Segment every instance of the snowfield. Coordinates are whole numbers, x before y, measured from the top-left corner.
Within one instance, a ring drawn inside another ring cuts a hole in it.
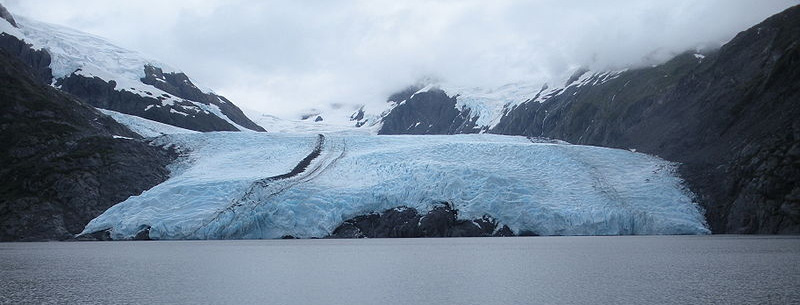
[[[135,116],[122,113],[106,109],[96,108],[98,111],[111,117],[116,121],[124,125],[134,132],[144,137],[154,137],[167,134],[190,133],[199,133],[196,131],[190,130],[162,123]]]
[[[152,239],[212,239],[277,238],[287,235],[303,238],[327,236],[347,218],[400,206],[409,206],[426,213],[437,202],[447,201],[460,211],[459,218],[473,219],[488,213],[517,233],[525,230],[545,235],[690,234],[709,234],[703,214],[674,172],[675,165],[655,157],[625,150],[565,144],[535,143],[523,137],[488,135],[422,136],[371,136],[334,133],[316,135],[215,132],[165,135],[154,140],[160,144],[177,146],[189,152],[187,156],[175,164],[171,178],[138,196],[133,196],[109,209],[88,224],[82,234],[110,230],[113,239],[130,239],[149,226]]]
[[[179,72],[178,70],[158,61],[148,58],[140,53],[119,47],[103,38],[62,26],[41,22],[21,16],[15,16],[21,34],[14,35],[39,49],[46,49],[53,59],[50,65],[54,79],[64,78],[77,71],[82,75],[89,77],[97,76],[106,81],[113,80],[117,83],[116,90],[127,90],[145,96],[145,91],[158,95],[167,93],[153,86],[142,83],[140,79],[145,77],[144,70],[145,65],[151,65],[162,68],[166,72]],[[164,101],[179,101],[176,97]]]

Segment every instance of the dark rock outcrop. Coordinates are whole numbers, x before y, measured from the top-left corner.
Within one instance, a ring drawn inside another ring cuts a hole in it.
[[[153,86],[177,97],[219,107],[221,112],[237,124],[248,129],[256,131],[265,131],[262,127],[256,124],[246,117],[242,111],[225,97],[211,93],[205,93],[194,85],[188,77],[183,73],[164,73],[161,68],[148,65],[144,67],[145,77],[141,79],[142,82]]]
[[[182,100],[171,104],[165,105],[161,102],[170,96],[143,96],[127,90],[116,90],[116,81],[106,81],[97,77],[88,77],[74,73],[66,77],[57,80],[55,84],[58,88],[75,96],[95,107],[106,109],[137,116],[175,126],[198,131],[238,131],[238,129],[225,120],[209,112],[201,110],[194,104],[186,100]]]
[[[47,240],[71,239],[74,234],[79,233],[88,222],[111,206],[143,191],[165,180],[169,173],[165,166],[173,160],[174,154],[170,151],[150,145],[134,133],[80,100],[38,82],[35,71],[8,52],[0,50],[0,141],[0,199],[0,241]]]
[[[399,207],[387,210],[381,213],[372,213],[355,217],[347,220],[334,230],[328,238],[406,238],[429,237],[477,237],[500,236],[514,236],[513,232],[506,225],[500,226],[495,219],[487,215],[475,220],[458,220],[458,210],[452,208],[449,203],[439,203],[433,209],[424,215],[420,215],[416,209],[405,207]]]
[[[800,233],[800,161],[797,151],[800,144],[800,16],[800,7],[793,7],[741,33],[715,53],[699,56],[689,53],[681,55],[662,65],[623,72],[617,78],[595,86],[567,87],[564,92],[539,103],[525,103],[511,110],[492,131],[496,133],[559,138],[573,143],[635,149],[681,163],[680,172],[705,208],[708,221],[715,233]]]
[[[475,122],[478,118],[471,118],[469,109],[456,109],[457,96],[453,97],[448,96],[443,90],[436,88],[414,94],[421,88],[411,87],[390,97],[389,102],[398,103],[382,120],[383,124],[378,134],[443,134],[466,133],[476,133],[481,130],[475,128]]]
[[[350,120],[351,122],[355,122],[354,125],[356,127],[361,127],[365,125],[369,120],[369,119],[365,117],[365,113],[364,108],[362,105],[359,109],[350,116]]]
[[[1,4],[0,5],[0,17],[10,23],[13,27],[18,27],[15,20],[9,11]]]
[[[149,235],[151,227],[149,226],[143,226],[140,231],[134,236],[133,240],[151,240],[151,239]]]
[[[353,121],[360,121],[364,119],[365,113],[362,105],[356,112],[351,115],[350,120]]]
[[[50,84],[52,81],[52,72],[49,66],[51,62],[51,56],[46,50],[35,50],[28,44],[14,36],[4,33],[0,33],[0,48],[13,56],[14,56],[30,67],[30,69],[34,76],[34,79],[40,83],[45,84]]]

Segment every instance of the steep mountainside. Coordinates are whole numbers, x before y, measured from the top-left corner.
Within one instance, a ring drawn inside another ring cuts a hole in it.
[[[109,117],[99,113],[96,109],[53,88],[39,83],[36,78],[36,72],[7,52],[0,50],[0,144],[0,204],[0,241],[67,239],[81,231],[86,223],[116,203],[150,188],[166,179],[169,174],[165,167],[174,158],[173,153],[150,145],[135,134]]]
[[[577,143],[637,149],[683,163],[682,171],[691,188],[701,195],[711,227],[718,232],[753,233],[779,233],[800,232],[800,88],[800,7],[794,7],[765,21],[738,35],[716,53],[704,57],[685,54],[657,67],[624,72],[612,81],[556,96],[541,103],[528,103],[510,111],[492,131],[498,133],[553,137]]]
[[[23,18],[15,18],[7,13],[7,17],[0,21],[0,48],[20,57],[24,62],[33,67],[38,80],[47,84],[53,84],[60,89],[76,96],[96,107],[134,115],[175,126],[198,131],[232,131],[245,130],[264,131],[264,129],[247,118],[238,107],[225,98],[207,90],[200,89],[183,73],[134,52],[120,48],[101,38],[67,28]]]
[[[683,163],[680,169],[692,190],[700,196],[699,201],[706,207],[708,220],[714,232],[751,233],[800,233],[800,119],[800,19],[800,7],[793,7],[741,33],[719,50],[710,54],[685,53],[664,64],[653,67],[610,73],[594,73],[579,71],[563,88],[544,90],[526,102],[509,108],[499,121],[488,131],[493,133],[562,139],[574,143],[633,149]],[[381,133],[399,133],[391,113],[386,119],[390,126]],[[400,127],[422,120],[423,116],[411,117],[405,116]],[[451,119],[449,115],[425,120],[446,122]],[[428,130],[412,130],[408,133],[428,133]]]

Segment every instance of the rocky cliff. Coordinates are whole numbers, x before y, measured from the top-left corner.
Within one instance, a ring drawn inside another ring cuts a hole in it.
[[[86,223],[116,203],[141,192],[165,180],[169,173],[165,167],[174,157],[172,152],[150,145],[125,127],[86,104],[49,86],[41,84],[36,71],[18,59],[17,55],[0,50],[0,144],[0,207],[0,241],[45,240],[58,240],[69,239],[82,230]]]
[[[199,131],[238,131],[242,129],[248,129],[256,131],[265,131],[262,127],[257,125],[244,115],[240,109],[224,97],[211,93],[205,93],[195,86],[184,73],[164,73],[162,69],[151,65],[146,65],[142,67],[145,76],[139,80],[144,84],[149,85],[154,89],[161,90],[144,91],[140,93],[133,89],[119,89],[117,83],[113,80],[107,81],[99,77],[86,76],[79,73],[73,73],[63,78],[59,78],[55,83],[58,88],[74,95],[84,101],[96,107],[133,115],[179,127]]]
[[[51,62],[51,57],[46,51],[33,49],[31,45],[8,33],[2,32],[0,35],[0,48],[8,52],[19,59],[24,63],[30,67],[35,79],[44,84],[49,84],[52,79],[52,72],[49,66]],[[18,26],[14,18],[6,8],[0,5],[0,17],[7,22],[12,27],[17,30]]]
[[[428,90],[421,91],[422,87],[412,87],[391,96],[388,102],[398,104],[384,118],[379,134],[439,134],[472,133],[479,131],[474,129],[475,121],[471,117],[468,109],[456,109],[456,97],[450,97],[443,90],[435,88]]]

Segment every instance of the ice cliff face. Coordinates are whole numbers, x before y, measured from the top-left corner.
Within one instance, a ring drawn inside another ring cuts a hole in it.
[[[277,238],[287,235],[304,238],[329,236],[343,221],[356,216],[403,206],[426,212],[442,201],[450,203],[462,219],[476,219],[489,215],[515,232],[525,231],[543,235],[688,234],[708,234],[702,213],[674,174],[674,165],[655,157],[623,150],[564,144],[534,143],[526,138],[489,135],[425,136],[280,135],[223,133],[169,135],[159,139],[161,144],[178,146],[191,151],[186,159],[177,165],[171,178],[158,186],[114,206],[85,226],[84,234],[107,230],[114,239],[133,238],[145,232],[152,239],[204,239]]]

